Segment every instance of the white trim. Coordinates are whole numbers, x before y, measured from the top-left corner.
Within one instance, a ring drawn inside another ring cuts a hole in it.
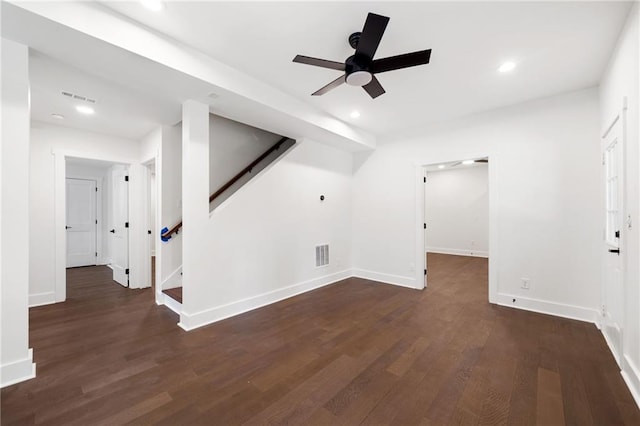
[[[537,299],[529,298],[517,295],[498,293],[496,302],[498,305],[560,317],[593,323],[596,324],[599,315],[597,310],[573,305],[553,302]]]
[[[301,294],[343,280],[352,276],[350,269],[344,271],[335,273],[306,281],[272,291],[233,302],[195,313],[191,313],[181,312],[179,326],[185,330],[188,331],[234,316]]]
[[[600,324],[598,328],[599,328],[614,358],[620,369],[622,369],[622,354],[617,351],[616,347],[621,347],[622,331],[618,324],[614,322],[608,321],[600,323],[602,317],[598,316],[597,320]],[[611,330],[617,334],[610,334],[607,330]],[[619,342],[616,346],[616,341]]]
[[[162,296],[163,300],[162,304],[174,312],[179,315],[181,315],[182,309],[182,304],[176,300],[169,296],[163,293]]]
[[[162,293],[162,290],[165,290],[173,288],[182,287],[182,265],[173,271],[161,284],[159,287],[159,292]]]
[[[51,291],[51,292],[38,293],[34,294],[29,294],[29,308],[51,304],[56,303],[56,297],[55,292]]]
[[[402,276],[360,269],[355,268],[352,272],[353,277],[361,278],[378,282],[388,284],[420,290],[424,288],[423,286],[424,280],[420,279],[416,285],[416,278],[408,276]],[[423,269],[419,275],[421,279],[424,274]]]
[[[629,357],[625,355],[623,359],[623,368],[621,374],[625,382],[637,405],[640,409],[640,370],[633,362]]]
[[[465,256],[477,257],[488,258],[489,256],[489,251],[475,251],[463,249],[444,248],[434,247],[426,247],[426,252],[442,254]]]
[[[33,350],[29,348],[27,357],[10,363],[1,365],[0,368],[0,386],[2,388],[30,379],[35,378],[36,374],[36,365],[33,361]]]

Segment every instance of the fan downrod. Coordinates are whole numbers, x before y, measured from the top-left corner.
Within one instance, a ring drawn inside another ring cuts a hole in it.
[[[348,39],[350,46],[354,49],[356,49],[358,45],[362,33],[360,32],[355,32],[351,34]]]

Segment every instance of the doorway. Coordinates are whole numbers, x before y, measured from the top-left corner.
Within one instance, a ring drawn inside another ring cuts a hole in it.
[[[480,271],[486,271],[488,267],[489,249],[489,165],[488,158],[481,158],[460,160],[424,166],[424,212],[423,235],[424,243],[422,255],[424,259],[425,268],[424,283],[426,288],[430,276],[436,278],[441,271],[437,268],[454,268],[466,265]],[[464,261],[463,257],[476,258],[475,260]],[[436,282],[443,282],[440,276]]]
[[[601,312],[602,318],[601,330],[619,366],[622,366],[623,342],[623,330],[625,306],[624,293],[624,265],[620,253],[623,248],[622,243],[624,200],[624,134],[623,127],[625,122],[617,117],[606,131],[602,139],[602,150],[605,206],[604,249],[605,254],[603,283],[601,296],[602,300]]]

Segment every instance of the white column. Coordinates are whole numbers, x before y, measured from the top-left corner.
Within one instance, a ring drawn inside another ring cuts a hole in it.
[[[199,289],[207,285],[207,276],[206,271],[208,248],[207,231],[209,215],[209,107],[205,104],[190,100],[183,103],[182,140],[182,197],[183,233],[182,237],[183,281],[183,300],[181,320],[181,326],[187,329],[191,328],[185,321],[189,314],[194,314],[190,310],[199,294]]]
[[[2,122],[0,158],[0,240],[1,317],[0,380],[2,387],[35,377],[35,365],[32,361],[32,352],[28,345],[29,240],[29,155],[30,133],[29,81],[28,68],[28,47],[2,38],[1,53]]]

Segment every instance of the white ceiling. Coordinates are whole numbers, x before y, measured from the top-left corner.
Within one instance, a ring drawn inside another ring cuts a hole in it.
[[[631,4],[622,2],[383,2],[379,3],[359,2],[170,2],[162,13],[148,11],[138,2],[110,2],[104,4],[112,10],[154,29],[316,106],[334,116],[378,135],[385,135],[439,121],[594,85],[598,83]],[[377,54],[377,58],[429,48],[433,49],[430,65],[380,74],[379,79],[388,92],[374,101],[361,89],[344,85],[320,98],[308,95],[339,76],[339,72],[290,62],[297,53],[341,62],[353,52],[346,40],[350,33],[360,30],[369,11],[391,17]],[[519,65],[511,74],[498,74],[497,69],[504,60],[513,60]],[[354,108],[361,112],[361,118],[351,119],[349,115]]]

